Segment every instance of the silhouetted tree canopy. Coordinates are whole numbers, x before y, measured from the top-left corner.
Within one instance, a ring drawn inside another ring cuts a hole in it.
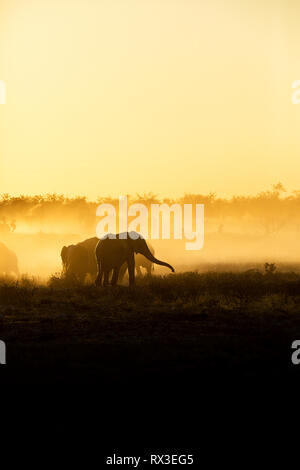
[[[195,194],[187,193],[178,199],[166,198],[160,199],[158,195],[151,193],[136,194],[135,196],[128,195],[128,204],[143,203],[149,208],[152,203],[183,204],[191,204],[202,203],[205,207],[205,221],[214,225],[216,230],[223,231],[227,224],[241,226],[246,232],[248,226],[255,227],[265,233],[276,233],[284,227],[300,227],[300,190],[295,190],[289,195],[281,182],[273,185],[271,190],[267,190],[251,196],[238,195],[228,199],[217,197],[216,193],[202,194]],[[0,224],[9,226],[11,231],[20,224],[46,227],[52,224],[67,224],[71,227],[81,227],[87,230],[93,230],[97,221],[96,214],[96,207],[102,203],[109,203],[114,205],[118,211],[118,198],[100,196],[94,201],[90,201],[85,197],[80,196],[72,197],[67,197],[61,194],[50,194],[29,196],[25,195],[11,196],[5,193],[0,196]]]

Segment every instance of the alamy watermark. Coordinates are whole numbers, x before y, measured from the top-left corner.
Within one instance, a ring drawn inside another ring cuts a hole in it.
[[[6,364],[6,345],[4,341],[0,340],[0,364]]]
[[[6,104],[6,83],[2,80],[0,80],[0,104]]]
[[[291,356],[291,360],[294,365],[299,365],[300,363],[300,340],[294,340],[291,346],[293,350],[294,348],[295,350]]]
[[[175,204],[169,205],[165,203],[161,204],[150,204],[150,214],[147,205],[140,203],[135,203],[128,206],[127,196],[119,196],[118,213],[118,218],[116,208],[113,204],[105,203],[99,205],[96,211],[96,215],[102,218],[97,225],[96,232],[98,239],[107,236],[114,239],[117,232],[117,218],[118,220],[118,232],[124,234],[125,239],[128,232],[132,232],[134,238],[134,232],[138,232],[146,239],[151,238],[152,240],[163,239],[186,239],[185,250],[199,250],[203,247],[204,241],[204,204]],[[136,217],[128,223],[128,217]],[[172,224],[173,230],[170,229]]]
[[[300,80],[296,80],[292,82],[292,88],[296,91],[293,91],[291,98],[292,103],[295,104],[300,104]]]

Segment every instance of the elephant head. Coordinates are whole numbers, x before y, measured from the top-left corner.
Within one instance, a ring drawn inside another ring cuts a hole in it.
[[[64,246],[61,251],[61,257],[63,266],[63,270],[66,271],[67,267],[68,248],[67,246]]]
[[[61,256],[63,268],[64,273],[68,276],[75,277],[75,278],[84,279],[85,275],[89,274],[93,277],[95,277],[97,273],[97,265],[95,255],[95,248],[99,240],[95,237],[77,243],[76,245],[64,246],[61,251]]]
[[[145,239],[143,238],[141,234],[132,231],[128,233],[128,245],[133,252],[137,254],[138,253],[143,255],[144,256],[150,261],[155,264],[167,267],[168,268],[173,272],[175,272],[174,268],[169,264],[165,262],[159,260],[153,255],[148,246]]]

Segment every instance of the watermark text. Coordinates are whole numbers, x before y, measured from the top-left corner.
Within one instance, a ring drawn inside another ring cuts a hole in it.
[[[0,364],[6,364],[6,345],[4,341],[0,340]]]
[[[295,104],[300,104],[300,80],[296,80],[292,82],[292,88],[296,91],[293,91],[291,98],[292,103]]]
[[[185,250],[199,250],[203,247],[204,241],[204,204],[174,204],[170,205],[166,204],[151,204],[149,209],[146,205],[139,203],[135,203],[128,206],[127,196],[119,196],[118,212],[114,205],[105,203],[99,205],[96,211],[96,215],[102,218],[97,225],[96,232],[98,239],[108,235],[110,239],[115,237],[118,222],[118,231],[126,238],[128,232],[133,233],[138,232],[146,239],[151,238],[152,240],[165,239],[186,239]]]

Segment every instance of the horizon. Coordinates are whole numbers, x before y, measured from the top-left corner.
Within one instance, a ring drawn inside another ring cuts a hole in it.
[[[85,194],[76,194],[53,192],[29,193],[14,193],[0,192],[0,198],[7,196],[11,198],[25,197],[32,198],[40,196],[45,198],[48,196],[52,196],[63,197],[67,199],[85,198],[89,202],[97,202],[97,199],[117,199],[121,197],[128,196],[126,197],[137,199],[154,197],[160,201],[167,199],[174,201],[193,195],[194,196],[202,196],[207,197],[213,195],[215,199],[230,200],[236,198],[254,198],[265,193],[278,193],[279,196],[284,198],[284,196],[289,197],[296,194],[300,189],[296,189],[296,188],[289,190],[280,182],[274,183],[270,187],[258,190],[258,192],[252,193],[224,194],[220,194],[214,191],[204,192],[187,192],[174,196],[167,194],[158,194],[150,192],[118,194],[98,194],[94,197],[90,197]]]

